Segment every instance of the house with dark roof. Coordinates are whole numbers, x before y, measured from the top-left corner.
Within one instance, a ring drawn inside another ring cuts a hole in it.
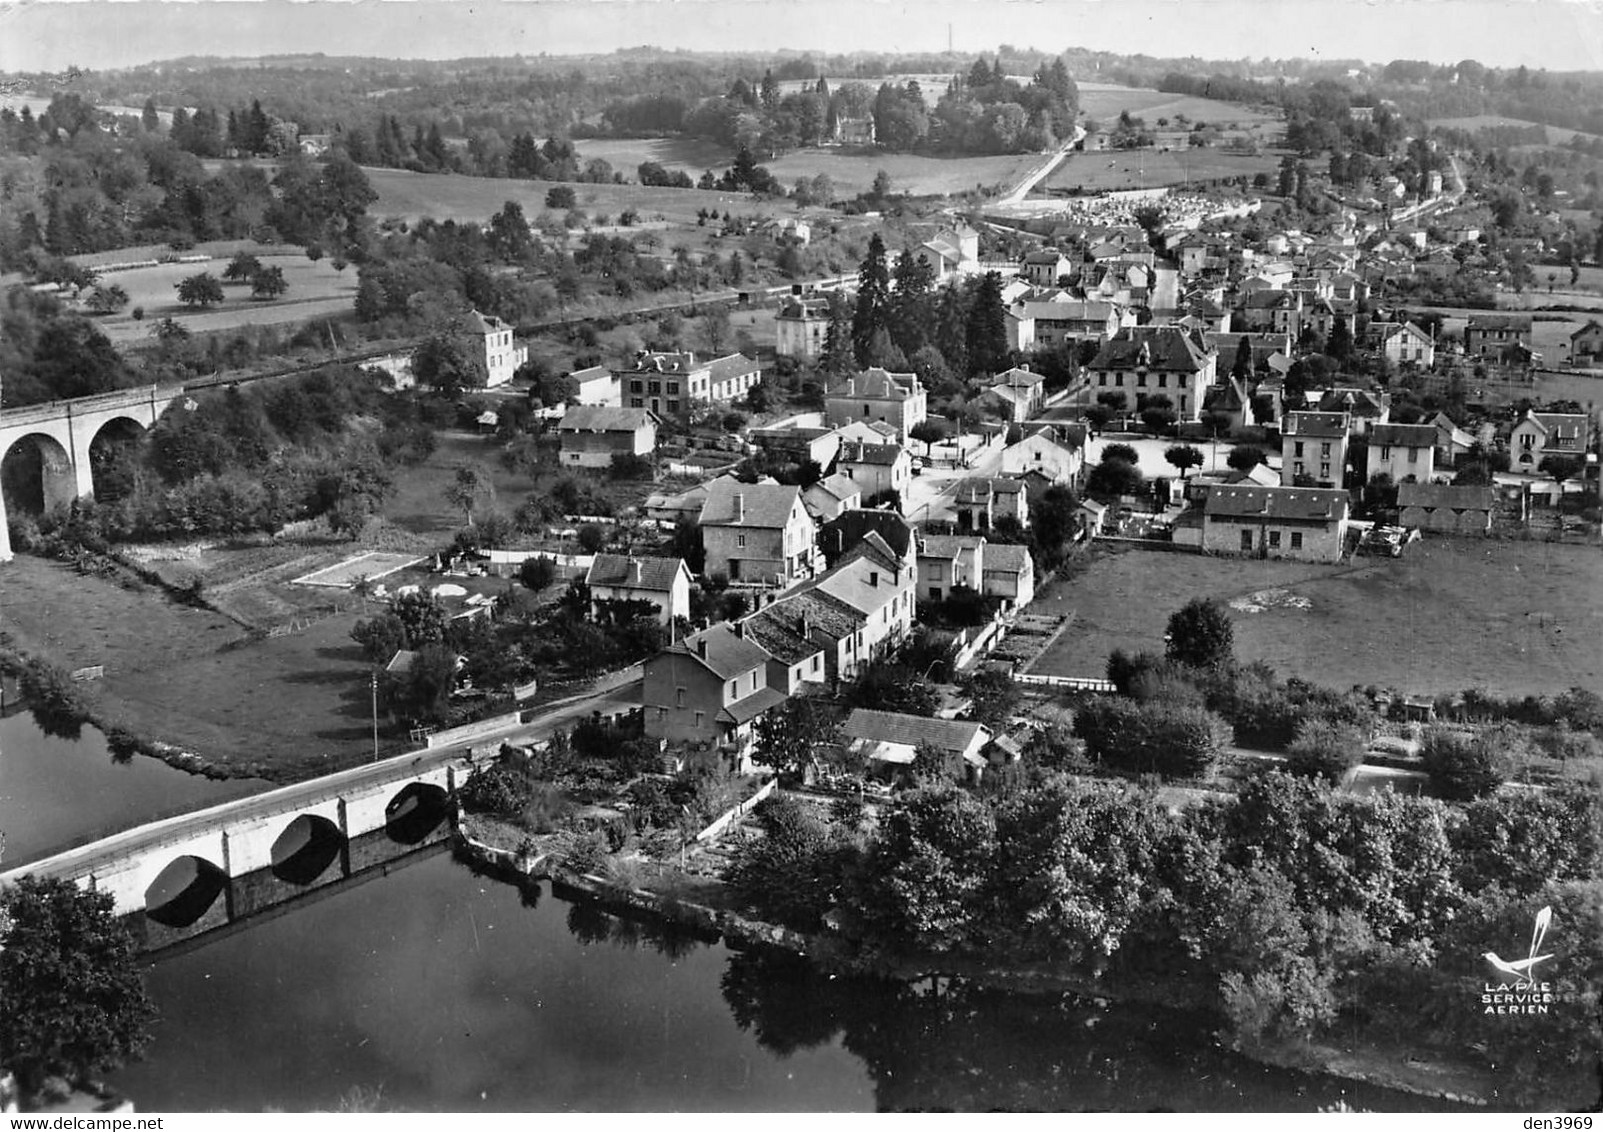
[[[1524,416],[1514,425],[1510,436],[1511,472],[1541,471],[1544,458],[1554,455],[1584,457],[1590,436],[1590,420],[1585,414],[1543,413],[1527,410]]]
[[[1367,455],[1367,474],[1370,478],[1383,473],[1395,484],[1431,482],[1435,474],[1434,463],[1437,429],[1431,424],[1386,424],[1375,424],[1369,428]]]
[[[1292,411],[1285,414],[1282,424],[1282,484],[1286,486],[1338,487],[1342,484],[1346,464],[1351,420],[1345,412]]]
[[[1017,295],[1005,304],[1004,317],[1010,349],[1024,352],[1061,346],[1066,342],[1086,340],[1100,341],[1112,336],[1124,321],[1125,313],[1119,304],[1109,300],[1079,298],[1070,292],[1059,290],[1032,290]]]
[[[1078,397],[1080,404],[1092,404],[1100,393],[1116,390],[1125,391],[1132,405],[1143,396],[1167,396],[1181,421],[1200,422],[1206,388],[1215,383],[1217,355],[1205,345],[1200,331],[1188,331],[1176,326],[1125,327],[1104,343],[1087,368],[1087,383]]]
[[[861,667],[868,662],[866,643],[863,638],[863,615],[845,602],[824,591],[809,589],[790,593],[762,608],[765,617],[781,619],[790,629],[821,650],[825,681],[833,687],[840,681],[853,679]]]
[[[985,394],[997,400],[1005,409],[1004,419],[1018,423],[1027,421],[1042,409],[1045,398],[1044,377],[1029,370],[1025,367],[1016,367],[994,376]]]
[[[1227,373],[1222,382],[1211,387],[1205,392],[1203,410],[1207,418],[1219,417],[1227,420],[1229,430],[1238,430],[1253,424],[1250,396],[1245,381]]]
[[[986,596],[998,597],[1009,603],[1009,608],[1021,608],[1032,602],[1035,592],[1035,571],[1028,547],[1020,544],[988,543],[984,554],[981,593]]]
[[[968,588],[980,593],[983,582],[984,555],[987,541],[980,535],[920,535],[916,537],[918,579],[916,592],[919,601],[938,603],[949,597],[954,588]]]
[[[1235,362],[1243,340],[1247,342],[1251,358],[1251,372],[1246,376],[1251,377],[1272,372],[1271,359],[1277,357],[1289,359],[1292,354],[1293,343],[1290,335],[1272,332],[1229,332],[1203,331],[1202,338],[1204,345],[1215,352],[1220,360],[1217,369],[1234,373]]]
[[[800,487],[773,483],[746,484],[732,479],[721,479],[711,483],[698,520],[706,556],[704,571],[708,577],[722,576],[732,582],[760,583],[785,588],[816,573],[817,567],[813,522],[802,502]]]
[[[1593,360],[1603,355],[1603,324],[1596,319],[1591,319],[1583,326],[1574,331],[1570,336],[1570,348],[1572,360],[1578,363],[1588,360]]]
[[[1202,550],[1207,553],[1279,557],[1328,562],[1339,560],[1345,548],[1349,517],[1349,493],[1338,488],[1218,486],[1210,489],[1200,509],[1202,517]]]
[[[760,645],[768,654],[768,685],[788,696],[824,687],[829,677],[825,662],[825,647],[814,639],[805,608],[782,601],[765,607],[743,618],[740,623],[747,639]]]
[[[1022,529],[1029,526],[1028,491],[1024,482],[1018,479],[983,477],[971,477],[960,481],[954,499],[957,527],[960,532],[982,532],[990,530],[1004,519],[1015,519]]]
[[[915,565],[895,553],[877,533],[869,532],[830,569],[802,587],[802,592],[823,593],[855,612],[858,621],[853,659],[857,665],[871,663],[897,647],[910,634],[914,616],[916,579]]]
[[[905,442],[911,429],[927,418],[927,393],[916,373],[893,373],[880,367],[871,367],[858,374],[846,377],[830,390],[826,399],[826,423],[838,427],[857,421],[883,422],[895,430],[896,439]]]
[[[495,316],[482,314],[476,310],[469,312],[462,325],[462,333],[475,341],[484,359],[486,375],[486,387],[492,388],[509,382],[517,369],[528,360],[528,348],[515,346],[512,326]]]
[[[667,624],[676,618],[690,618],[689,594],[691,586],[690,570],[682,558],[653,557],[599,553],[594,556],[584,580],[590,594],[590,617],[596,620],[604,602],[647,602],[656,608],[659,622]]]
[[[981,753],[992,737],[990,730],[979,722],[950,720],[859,708],[852,711],[842,728],[842,734],[852,752],[880,766],[882,774],[907,774],[921,748],[934,751],[948,761],[952,775],[977,783],[988,761]]]
[[[1075,266],[1059,249],[1046,248],[1026,254],[1021,263],[1020,275],[1034,285],[1043,288],[1057,286],[1060,279],[1073,274]]]
[[[783,300],[776,314],[777,355],[801,358],[817,358],[824,354],[830,315],[829,302],[827,298],[798,296]]]
[[[659,418],[649,410],[637,408],[611,408],[595,406],[573,406],[568,409],[557,425],[561,465],[566,466],[592,468],[609,468],[615,455],[645,456],[654,451]]]
[[[1355,387],[1336,387],[1325,391],[1320,395],[1316,408],[1318,412],[1333,413],[1347,413],[1350,430],[1353,434],[1365,434],[1372,425],[1388,423],[1392,398],[1389,393],[1372,391]]]
[[[1398,490],[1400,521],[1404,526],[1445,533],[1468,535],[1484,535],[1489,533],[1496,508],[1496,489],[1491,485],[1455,485],[1419,482],[1400,484]]]
[[[1472,356],[1495,354],[1502,356],[1508,346],[1519,345],[1529,349],[1532,343],[1533,318],[1529,315],[1481,313],[1469,316],[1464,333],[1465,353]]]
[[[821,523],[834,519],[846,510],[860,507],[863,499],[863,490],[853,479],[844,474],[836,472],[803,489],[802,497],[804,505],[810,514]]]
[[[1435,363],[1435,347],[1433,338],[1425,331],[1412,322],[1394,322],[1372,321],[1365,330],[1365,341],[1367,346],[1383,355],[1393,366],[1402,367],[1430,368]]]
[[[904,499],[911,482],[911,456],[899,443],[873,444],[849,441],[841,444],[836,460],[836,469],[859,487],[864,499],[870,499],[887,491],[896,493],[899,499]]]
[[[733,400],[744,395],[761,380],[760,363],[739,353],[712,359],[699,359],[693,351],[667,352],[640,351],[629,368],[615,370],[624,403],[631,407],[645,407],[658,414],[681,414],[692,404],[706,404]]]
[[[1475,444],[1475,438],[1459,426],[1444,412],[1439,411],[1428,423],[1435,428],[1437,435],[1435,445],[1436,450],[1435,465],[1442,468],[1453,468],[1460,458],[1468,453]]]
[[[713,743],[725,752],[732,768],[743,765],[749,753],[756,719],[786,701],[785,693],[768,685],[769,654],[736,625],[715,625],[666,648],[643,664],[642,701],[645,735],[674,745]]]
[[[876,534],[893,553],[904,560],[908,560],[912,552],[913,529],[903,516],[889,510],[850,508],[823,524],[818,535],[818,543],[826,560],[831,567],[842,559],[870,533]]]
[[[777,428],[755,428],[748,431],[747,440],[768,453],[799,463],[812,460],[822,468],[827,468],[835,461],[842,439],[834,429],[792,426]]]

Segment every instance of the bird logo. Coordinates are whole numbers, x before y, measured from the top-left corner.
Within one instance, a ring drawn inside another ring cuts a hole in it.
[[[1521,982],[1535,982],[1534,971],[1537,964],[1553,958],[1553,953],[1538,955],[1552,919],[1552,908],[1546,905],[1536,916],[1529,951],[1526,958],[1506,962],[1494,952],[1484,952],[1484,958],[1495,968]]]

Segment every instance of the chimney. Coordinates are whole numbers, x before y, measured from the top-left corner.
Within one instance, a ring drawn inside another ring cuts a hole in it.
[[[707,641],[705,635],[699,637],[696,643],[697,652],[700,658],[705,660],[707,656]]]
[[[804,640],[810,641],[810,632],[811,626],[809,613],[804,610],[801,615],[800,628],[800,634]]]
[[[630,580],[632,584],[639,585],[642,580],[642,567],[640,561],[636,559],[630,559]]]
[[[744,519],[744,493],[738,492],[734,494],[735,511],[734,522],[741,523]]]
[[[740,639],[745,639],[747,632],[745,620],[733,622],[734,633],[736,637]]]
[[[846,392],[848,397],[855,396],[855,377],[848,377],[847,382],[847,387]]]

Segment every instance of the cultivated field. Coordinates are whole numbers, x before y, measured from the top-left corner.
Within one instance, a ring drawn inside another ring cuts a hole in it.
[[[1260,610],[1234,610],[1237,657],[1265,661],[1284,676],[1296,675],[1333,688],[1373,684],[1419,694],[1449,693],[1474,686],[1503,695],[1553,692],[1576,684],[1603,693],[1603,561],[1596,547],[1482,540],[1429,540],[1411,545],[1401,560],[1361,559],[1338,567],[1098,548],[1088,568],[1038,601],[1040,612],[1074,613],[1075,623],[1034,668],[1038,672],[1097,677],[1113,647],[1161,652],[1168,616],[1194,597],[1216,597]],[[1240,601],[1269,591],[1266,600]]]
[[[1078,189],[1087,192],[1148,188],[1169,185],[1182,186],[1192,182],[1254,175],[1261,172],[1273,173],[1279,162],[1279,154],[1238,155],[1211,148],[1183,148],[1168,150],[1104,150],[1072,154],[1049,175],[1037,190],[1039,195],[1054,190]]]
[[[1478,115],[1469,117],[1432,119],[1427,122],[1430,127],[1472,131],[1488,128],[1507,127],[1525,127],[1538,126],[1546,131],[1549,144],[1566,145],[1578,134],[1589,139],[1596,136],[1571,129],[1524,120],[1493,115]]]

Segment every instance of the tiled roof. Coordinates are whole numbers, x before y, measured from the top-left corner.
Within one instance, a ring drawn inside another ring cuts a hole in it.
[[[820,647],[801,635],[800,617],[791,617],[775,611],[775,606],[770,606],[747,617],[744,622],[748,639],[758,644],[773,658],[787,665],[797,664],[820,652]]]
[[[1004,543],[988,543],[984,555],[984,569],[988,572],[994,570],[1012,573],[1022,573],[1033,567],[1028,549],[1025,545]]]
[[[794,485],[766,484],[748,484],[730,480],[720,480],[711,484],[699,520],[701,526],[735,526],[776,529],[785,527],[800,496],[800,489]]]
[[[847,392],[848,386],[846,382],[840,383],[829,395],[836,397],[848,397],[887,400],[905,400],[911,397],[918,384],[917,374],[911,373],[894,373],[881,367],[871,367],[850,378],[852,392]]]
[[[1433,447],[1436,441],[1437,431],[1434,426],[1426,424],[1376,424],[1369,427],[1369,446],[1383,445],[1403,447]]]
[[[568,376],[576,382],[584,382],[600,378],[611,378],[613,372],[608,367],[601,364],[569,372]]]
[[[1587,417],[1581,414],[1560,414],[1531,412],[1527,416],[1540,426],[1549,435],[1564,439],[1577,439],[1585,435],[1587,427]]]
[[[829,303],[827,299],[793,297],[782,302],[776,317],[791,319],[827,319],[829,315]]]
[[[1288,437],[1343,438],[1347,436],[1349,428],[1349,418],[1342,412],[1293,411],[1286,414],[1283,424],[1283,435]]]
[[[558,423],[558,430],[564,432],[634,432],[648,424],[652,419],[651,411],[641,408],[615,408],[599,406],[575,406],[568,409]]]
[[[807,490],[816,488],[825,492],[837,500],[843,501],[861,493],[861,488],[854,480],[840,473],[835,473],[818,481]]]
[[[599,553],[594,558],[585,578],[586,584],[660,592],[671,589],[680,571],[687,568],[682,558],[648,557]]]
[[[908,578],[899,576],[902,569],[897,563],[889,565],[870,556],[849,558],[839,563],[827,573],[812,582],[806,592],[820,592],[838,600],[865,615],[873,615],[890,603]]]
[[[761,368],[758,362],[740,353],[736,353],[704,363],[709,372],[709,378],[713,381],[720,381],[754,372]]]
[[[979,546],[985,541],[982,535],[929,535],[918,538],[918,556],[954,560],[965,550],[969,550]]]
[[[927,745],[948,752],[965,752],[980,735],[988,736],[988,730],[978,722],[928,718],[920,716],[858,708],[853,710],[842,729],[842,734],[849,738],[892,743],[915,747]]]
[[[809,589],[785,597],[765,608],[765,612],[792,619],[792,628],[798,628],[802,617],[806,618],[809,633],[820,632],[830,639],[839,641],[853,634],[864,625],[866,618],[862,613],[830,593],[816,589]]]
[[[1149,327],[1125,327],[1103,345],[1089,367],[1094,370],[1117,369],[1131,369],[1143,364],[1153,371],[1177,371],[1193,373],[1205,367],[1208,360],[1208,352],[1201,339],[1177,327]],[[1148,360],[1141,361],[1144,346]]]
[[[840,463],[892,466],[905,456],[905,450],[897,444],[867,444],[860,442],[847,442],[841,446],[838,458]]]
[[[1019,481],[1001,478],[974,477],[960,481],[954,500],[959,503],[985,503],[996,497],[1017,494],[1026,490]]]
[[[1379,397],[1367,390],[1348,388],[1335,388],[1324,393],[1319,402],[1319,411],[1326,413],[1338,413],[1345,412],[1354,417],[1377,417],[1388,408]]]
[[[728,624],[717,624],[672,645],[664,652],[693,657],[722,679],[727,680],[766,664],[769,655],[758,644],[740,637]]]
[[[1481,314],[1470,316],[1467,321],[1467,330],[1508,329],[1528,332],[1532,329],[1533,319],[1531,315],[1502,314]]]
[[[1241,517],[1277,519],[1330,520],[1346,518],[1349,501],[1348,493],[1341,489],[1277,487],[1221,486],[1209,489],[1203,508],[1209,517]]]
[[[889,510],[853,508],[843,511],[840,515],[824,524],[820,532],[818,541],[826,556],[836,560],[854,547],[871,532],[877,534],[896,556],[905,556],[911,543],[912,529],[903,517]]]
[[[1412,507],[1433,508],[1489,510],[1495,505],[1496,491],[1491,485],[1457,485],[1410,482],[1398,484],[1398,504],[1400,508]]]
[[[739,725],[749,722],[769,710],[784,703],[788,697],[785,693],[774,687],[764,686],[745,697],[721,709],[717,714],[717,721]]]
[[[1025,369],[1016,367],[996,376],[992,382],[992,388],[1006,387],[1011,388],[1032,388],[1044,383],[1044,377]]]

